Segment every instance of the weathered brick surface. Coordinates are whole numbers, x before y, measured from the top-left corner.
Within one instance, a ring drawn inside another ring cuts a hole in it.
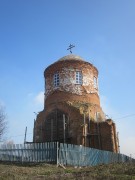
[[[94,93],[98,93],[98,87],[96,90],[94,87],[93,80],[94,76],[97,77],[98,77],[98,72],[96,68],[91,64],[83,61],[73,60],[67,60],[63,61],[59,61],[50,66],[45,70],[44,74],[46,81],[46,97],[51,93],[56,90],[69,92],[75,94],[81,95],[85,93],[86,94]],[[77,71],[81,71],[83,75],[83,85],[80,85],[76,84],[75,79],[75,72]],[[60,75],[60,86],[56,87],[54,87],[53,81],[53,77],[54,73],[59,73]]]
[[[107,120],[106,122],[102,123],[100,123],[100,131],[101,137],[102,147],[107,150],[115,152],[118,152],[118,147],[117,143],[116,134],[115,123],[111,120]]]
[[[99,99],[97,94],[92,94],[94,95],[89,94],[86,96],[84,95],[80,96],[66,92],[59,91],[55,91],[55,93],[50,94],[46,100],[45,106],[47,110],[49,108],[53,105],[51,104],[56,104],[56,105],[61,102],[65,102],[65,103],[69,104],[74,107],[74,106],[83,107],[84,105],[89,107],[89,109],[91,112],[91,116],[94,118],[96,112],[101,112],[101,113],[104,119],[104,115],[101,108],[99,104]]]
[[[116,133],[116,129],[115,125],[112,120],[105,121],[105,117],[100,104],[99,92],[98,91],[98,85],[95,89],[94,82],[94,77],[98,78],[98,70],[91,64],[84,61],[81,57],[70,55],[63,58],[51,65],[44,71],[45,81],[45,95],[44,110],[38,115],[35,123],[34,138],[34,142],[57,141],[64,142],[64,138],[66,143],[81,144],[87,146],[116,152],[118,151]],[[83,80],[82,84],[76,84],[76,71],[81,71],[83,76]],[[58,87],[54,86],[53,78],[55,73],[59,73],[60,83]],[[98,118],[95,117],[96,113],[98,113]]]

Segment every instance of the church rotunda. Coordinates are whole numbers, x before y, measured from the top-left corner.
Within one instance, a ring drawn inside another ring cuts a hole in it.
[[[44,109],[37,116],[34,126],[33,142],[43,142],[58,141],[58,142],[82,145],[89,147],[111,151],[118,152],[118,147],[116,131],[115,123],[110,119],[106,119],[104,112],[102,110],[100,103],[99,91],[98,78],[98,71],[96,67],[79,56],[71,54],[61,58],[46,68],[44,72],[45,84],[45,90]]]

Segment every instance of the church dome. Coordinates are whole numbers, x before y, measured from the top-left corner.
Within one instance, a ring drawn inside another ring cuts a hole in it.
[[[81,57],[77,55],[71,54],[66,56],[65,56],[59,59],[58,61],[72,60],[73,60],[86,61]]]

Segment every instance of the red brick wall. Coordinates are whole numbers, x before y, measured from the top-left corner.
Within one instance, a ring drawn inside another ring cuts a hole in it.
[[[115,124],[112,120],[108,120],[105,122],[101,122],[100,125],[101,143],[102,141],[102,149],[108,150],[109,151],[118,152],[118,144],[116,134]]]
[[[78,104],[83,103],[88,103],[91,108],[91,113],[94,119],[95,113],[96,111],[101,113],[102,119],[105,119],[104,114],[100,106],[100,101],[98,93],[98,87],[96,88],[95,89],[93,79],[94,77],[98,78],[98,70],[91,64],[87,62],[79,60],[65,60],[63,61],[58,61],[47,68],[44,73],[45,77],[46,86],[46,90],[45,97],[46,95],[45,102],[45,108],[48,109],[50,105],[50,104],[59,102],[78,103]],[[75,72],[77,71],[81,71],[83,76],[83,83],[82,85],[78,84],[76,84],[75,79]],[[59,73],[60,77],[60,84],[58,87],[54,87],[53,81],[53,77],[55,73]]]
[[[49,139],[46,138],[51,136],[51,130],[46,123],[47,116],[53,112],[60,110],[64,113],[62,114],[67,114],[69,118],[69,123],[67,124],[68,128],[68,137],[66,137],[66,141],[65,142],[79,145],[81,144],[85,146],[109,151],[118,152],[118,147],[116,135],[115,125],[113,121],[111,120],[99,122],[96,122],[91,119],[89,125],[89,120],[87,116],[85,116],[85,121],[87,125],[86,133],[87,135],[85,138],[84,133],[84,115],[80,114],[79,110],[74,107],[70,106],[65,103],[57,103],[59,104],[54,104],[49,108],[45,111],[42,111],[38,116],[37,120],[35,124],[36,128],[35,129],[35,137],[34,141],[37,142],[43,142],[50,141],[50,137]],[[62,124],[61,126],[61,131],[62,137],[64,137],[63,126]],[[54,133],[53,131],[53,139],[59,141],[54,135],[56,136],[56,135],[55,131]],[[46,128],[49,129],[49,134],[47,134]],[[56,120],[56,119],[57,118],[53,119]],[[63,121],[60,122],[63,123]],[[63,142],[63,141],[64,140],[60,141]]]

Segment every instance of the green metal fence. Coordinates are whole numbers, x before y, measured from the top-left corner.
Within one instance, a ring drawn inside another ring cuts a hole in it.
[[[3,161],[8,161],[25,162],[52,162],[56,163],[57,157],[57,142],[49,142],[47,143],[37,143],[25,144],[1,145],[0,148],[0,160]]]
[[[64,165],[81,166],[94,166],[100,164],[106,164],[118,162],[135,162],[135,159],[133,159],[125,155],[111,152],[110,151],[106,151],[85,147],[80,145],[64,144],[60,144],[57,142],[50,142],[46,143],[33,143],[29,144],[11,145],[1,145],[0,148],[0,161],[22,162],[42,162],[55,163]]]
[[[65,165],[82,166],[94,166],[100,164],[106,164],[118,162],[135,162],[135,160],[125,155],[111,152],[110,151],[106,151],[90,148],[82,146],[67,144],[60,144],[59,153],[59,163]]]

